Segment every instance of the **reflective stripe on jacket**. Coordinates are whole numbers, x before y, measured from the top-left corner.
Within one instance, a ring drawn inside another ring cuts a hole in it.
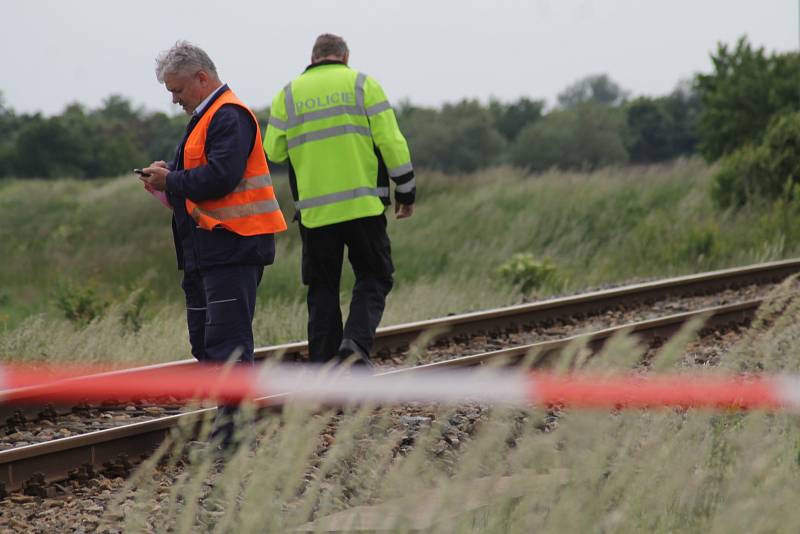
[[[208,230],[220,226],[239,235],[248,236],[281,232],[288,229],[276,199],[266,159],[260,143],[261,136],[256,117],[238,98],[231,90],[226,90],[211,105],[202,116],[187,139],[184,148],[184,169],[191,169],[208,163],[205,153],[205,142],[209,126],[214,115],[220,107],[226,104],[234,104],[248,111],[256,124],[256,136],[242,178],[234,190],[223,197],[202,201],[196,203],[187,198],[185,202],[187,211],[201,228]]]
[[[399,129],[394,113],[381,87],[375,80],[340,63],[313,66],[286,86],[273,101],[264,146],[269,158],[274,162],[290,161],[296,177],[295,207],[301,211],[301,222],[305,227],[313,228],[383,213],[385,205],[381,199],[389,196],[388,183],[378,185],[379,163],[378,150],[392,180],[403,176],[402,183],[397,181],[397,192],[408,192],[414,188],[412,167],[407,143]]]

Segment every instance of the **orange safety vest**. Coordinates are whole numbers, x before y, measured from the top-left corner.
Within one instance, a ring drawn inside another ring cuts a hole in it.
[[[248,236],[281,232],[288,229],[274,193],[265,155],[261,145],[261,134],[255,115],[229,88],[215,100],[201,117],[189,136],[184,147],[184,169],[191,169],[208,163],[205,153],[205,144],[208,128],[215,113],[225,104],[235,104],[248,111],[256,124],[256,136],[241,180],[233,191],[222,197],[195,203],[189,199],[185,200],[186,209],[201,228],[208,230],[220,226],[239,235]]]

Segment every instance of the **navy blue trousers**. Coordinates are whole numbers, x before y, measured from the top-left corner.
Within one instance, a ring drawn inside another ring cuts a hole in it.
[[[188,329],[192,354],[197,360],[207,363],[223,364],[234,354],[238,354],[238,361],[252,366],[254,346],[252,327],[257,289],[263,274],[264,265],[229,265],[198,271],[185,272],[182,284],[186,299]],[[234,441],[235,428],[234,419],[238,407],[232,405],[220,405],[218,410],[211,438],[223,448],[229,448]]]
[[[255,309],[256,291],[263,274],[264,265],[224,265],[201,271],[185,272],[182,284],[186,300],[188,330],[192,354],[198,361],[210,363],[225,363],[233,353],[239,353],[238,361],[252,364],[254,346],[252,324]]]
[[[376,330],[381,320],[385,305],[385,300],[393,285],[393,267],[390,241],[386,230],[387,224],[386,217],[382,214],[374,217],[366,217],[311,229],[299,225],[302,242],[302,278],[307,287],[309,356],[312,362],[322,363],[334,359],[343,338],[352,339],[368,356],[372,348]],[[355,275],[355,279],[347,321],[343,328],[340,304],[340,286],[345,246]]]

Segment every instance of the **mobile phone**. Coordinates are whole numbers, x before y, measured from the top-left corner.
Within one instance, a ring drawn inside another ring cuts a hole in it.
[[[133,172],[143,177],[149,177],[150,175],[149,173],[145,173],[142,169],[135,168],[134,170],[133,168]]]

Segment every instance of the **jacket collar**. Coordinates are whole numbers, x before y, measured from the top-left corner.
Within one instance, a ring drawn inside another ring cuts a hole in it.
[[[346,66],[345,62],[338,60],[324,60],[319,62],[308,65],[304,71],[305,73],[309,70],[320,66],[329,65],[342,65]]]

